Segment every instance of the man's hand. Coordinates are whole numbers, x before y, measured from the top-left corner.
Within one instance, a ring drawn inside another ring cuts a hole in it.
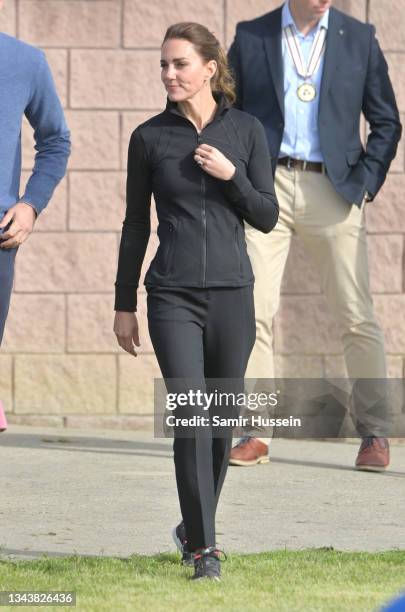
[[[140,347],[138,325],[136,314],[131,312],[117,311],[115,315],[114,326],[114,332],[116,335],[119,345],[128,353],[136,357],[137,353],[135,352],[134,345]]]
[[[21,202],[19,202],[9,209],[0,224],[0,228],[5,228],[12,220],[12,222],[8,230],[0,235],[0,248],[5,249],[10,249],[20,246],[28,237],[32,233],[36,217],[36,213],[33,207],[28,204]]]
[[[219,179],[226,180],[230,180],[233,176],[236,169],[233,163],[227,158],[216,148],[206,144],[202,144],[195,149],[194,159],[207,173]]]

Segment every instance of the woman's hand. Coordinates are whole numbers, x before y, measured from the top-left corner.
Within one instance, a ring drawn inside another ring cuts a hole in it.
[[[233,176],[236,169],[233,163],[228,159],[216,148],[205,144],[201,144],[195,150],[194,159],[201,167],[205,171],[216,178],[224,180],[230,180]]]
[[[121,311],[117,311],[115,315],[114,324],[113,328],[120,346],[128,353],[136,357],[137,355],[134,348],[134,344],[139,347],[140,347],[137,317],[135,313]]]

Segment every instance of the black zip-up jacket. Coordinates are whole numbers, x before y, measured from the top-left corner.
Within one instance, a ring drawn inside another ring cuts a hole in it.
[[[159,247],[145,278],[145,286],[155,286],[208,288],[215,287],[240,287],[253,283],[254,279],[244,237],[244,221],[266,234],[275,226],[278,218],[278,205],[274,190],[269,152],[263,127],[257,119],[246,113],[231,107],[223,94],[215,94],[218,105],[214,118],[199,134],[193,124],[179,110],[176,103],[168,101],[165,110],[139,126],[131,136],[128,154],[127,189],[127,205],[120,246],[116,288],[115,310],[134,312],[136,308],[136,295],[142,266],[150,234],[150,206],[152,192],[155,199],[158,221]],[[194,159],[196,146],[203,143],[216,147],[235,165],[236,171],[232,179],[227,181],[214,178],[203,170]]]

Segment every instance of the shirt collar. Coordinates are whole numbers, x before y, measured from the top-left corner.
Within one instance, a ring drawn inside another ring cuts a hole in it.
[[[283,4],[282,15],[282,27],[283,31],[287,26],[293,25],[296,32],[300,35],[291,13],[289,4],[289,0],[288,0]],[[327,30],[329,21],[329,8],[318,23],[316,28],[311,32],[316,34],[322,26]]]

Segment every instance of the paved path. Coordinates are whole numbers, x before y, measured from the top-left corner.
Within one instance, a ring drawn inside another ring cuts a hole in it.
[[[179,517],[170,439],[155,439],[148,433],[63,430],[12,426],[10,430],[0,436],[0,558],[35,558],[45,553],[49,555],[79,554],[128,556],[133,553],[150,554],[173,549],[170,532]],[[405,445],[393,446],[391,469],[384,474],[360,473],[352,469],[358,445],[331,442],[274,440],[271,464],[248,468],[230,467],[217,516],[218,544],[226,550],[247,552],[332,546],[336,549],[374,551],[400,548],[405,550]]]

